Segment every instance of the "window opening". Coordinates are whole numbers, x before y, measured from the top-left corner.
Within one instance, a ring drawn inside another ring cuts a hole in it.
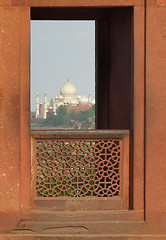
[[[31,21],[31,129],[95,129],[95,21]]]
[[[132,132],[133,110],[132,88],[133,88],[133,18],[133,8],[127,8],[86,9],[36,8],[32,8],[32,19],[67,20],[95,20],[95,55],[96,109],[96,131],[33,131],[31,132],[32,142],[33,194],[34,206],[45,207],[49,201],[44,201],[52,198],[48,205],[54,207],[55,201],[57,209],[64,209],[67,200],[72,210],[72,201],[71,197],[79,198],[80,203],[76,204],[75,209],[128,209],[129,171],[129,137]],[[107,205],[103,202],[107,199]],[[89,200],[94,204],[89,204]]]

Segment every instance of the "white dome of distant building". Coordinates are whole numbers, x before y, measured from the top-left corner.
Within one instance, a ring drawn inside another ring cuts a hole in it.
[[[79,103],[82,105],[87,105],[88,103],[88,98],[84,95],[79,99]]]
[[[59,100],[62,101],[63,101],[63,96],[61,95],[59,95]]]
[[[65,103],[70,103],[76,96],[76,89],[74,85],[69,82],[69,79],[62,87],[60,91],[60,93],[63,97]]]
[[[81,97],[81,95],[78,95],[77,98],[80,99]]]
[[[67,106],[75,106],[77,110],[81,109],[81,106],[85,106],[84,105],[92,107],[93,104],[95,104],[95,99],[92,100],[92,95],[93,94],[89,93],[88,98],[84,95],[76,95],[77,91],[74,85],[69,82],[69,80],[61,87],[60,92],[60,94],[55,96],[50,101],[50,105],[47,101],[47,94],[45,91],[44,96],[44,104],[40,103],[39,105],[39,94],[36,95],[36,118],[38,118],[40,114],[41,116],[42,114],[44,120],[47,116],[47,112],[53,112],[54,115],[56,115],[56,111],[58,107],[62,105],[63,106],[67,108],[70,108]],[[87,107],[82,107],[85,108]]]

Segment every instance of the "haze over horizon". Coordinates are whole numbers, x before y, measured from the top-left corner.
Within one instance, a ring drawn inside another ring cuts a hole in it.
[[[36,93],[39,92],[40,102],[43,102],[44,98],[44,92],[47,92],[48,100],[60,94],[60,88],[64,85],[68,78],[72,84],[76,87],[78,95],[88,95],[91,91],[93,99],[95,96],[95,21],[31,21],[31,110],[35,112],[36,104]]]

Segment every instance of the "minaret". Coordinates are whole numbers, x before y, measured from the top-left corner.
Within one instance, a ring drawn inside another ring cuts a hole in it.
[[[53,98],[53,110],[55,116],[56,114],[56,109],[55,98]]]
[[[88,101],[89,105],[91,105],[92,97],[92,93],[89,93]]]
[[[43,119],[46,119],[47,115],[47,92],[44,92],[44,114]]]
[[[39,93],[36,93],[36,117],[35,115],[36,119],[39,115]]]

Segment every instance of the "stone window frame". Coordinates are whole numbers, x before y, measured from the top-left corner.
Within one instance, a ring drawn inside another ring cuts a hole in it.
[[[134,219],[139,220],[144,220],[144,158],[144,143],[145,139],[144,130],[144,103],[145,99],[144,94],[144,26],[144,6],[141,5],[140,1],[130,3],[127,1],[121,5],[124,6],[130,6],[134,7],[134,104],[134,112],[133,121],[134,125],[133,134],[133,146],[130,147],[134,149],[132,157],[134,163],[133,166],[130,179],[132,182],[130,192],[132,200],[132,203],[129,211],[124,213],[123,219],[126,220]],[[30,211],[31,207],[31,180],[30,171],[31,167],[30,158],[30,132],[29,109],[30,95],[30,84],[29,67],[30,25],[30,7],[34,7],[35,3],[30,2],[29,5],[29,11],[26,9],[22,9],[21,18],[22,19],[21,24],[21,53],[20,57],[21,61],[21,166],[21,187],[20,204],[22,213]],[[108,214],[113,220],[115,216],[110,211]],[[66,7],[61,3],[55,3],[56,7],[59,6]],[[45,1],[45,6],[49,6],[49,1]],[[95,4],[94,7],[99,7],[101,3]],[[43,7],[41,2],[41,4],[37,4],[37,6]],[[116,6],[114,4],[108,6]],[[117,216],[121,213],[117,212]],[[80,4],[79,7],[84,6]],[[139,34],[138,31],[138,25],[139,27]],[[138,54],[135,56],[136,52]]]

